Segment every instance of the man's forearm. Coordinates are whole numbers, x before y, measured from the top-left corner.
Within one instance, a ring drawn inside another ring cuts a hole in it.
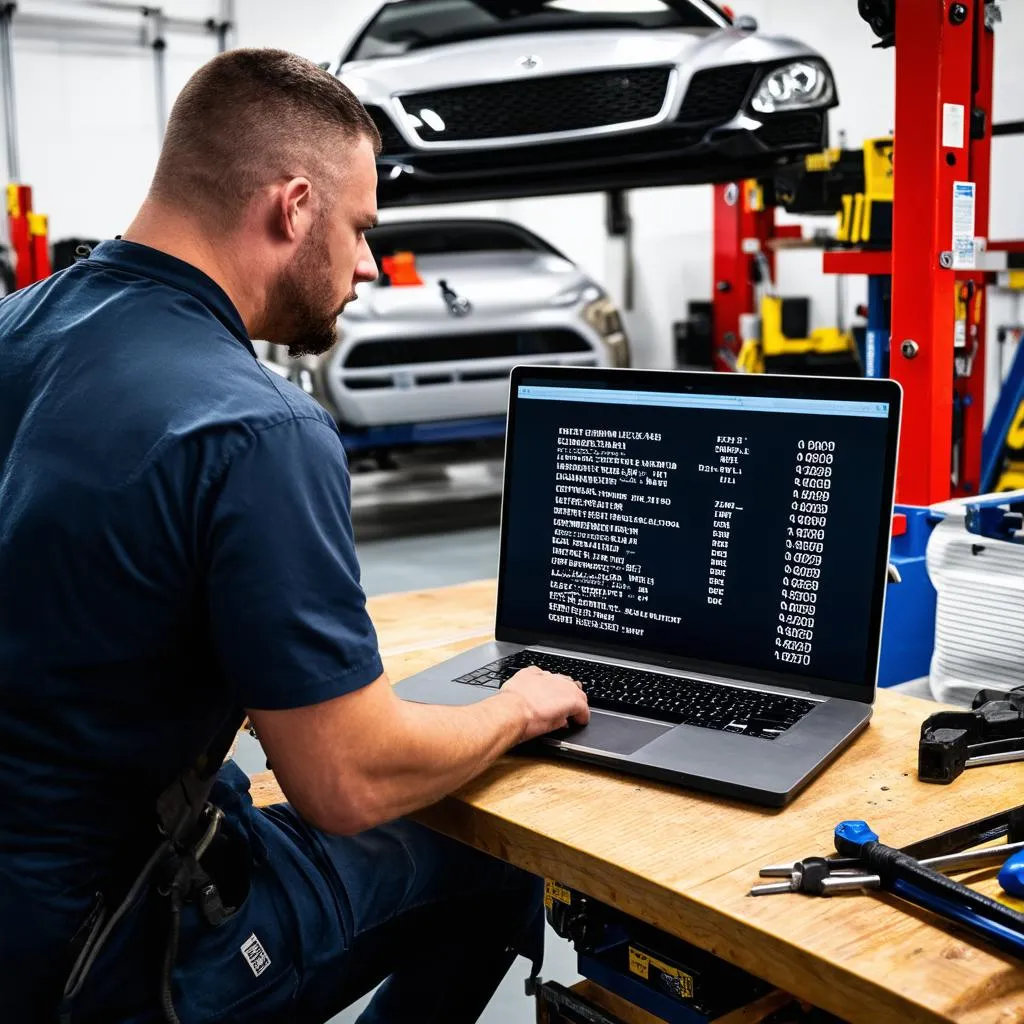
[[[582,689],[570,679],[528,668],[517,674],[493,697],[462,707],[422,705],[397,698],[385,674],[367,686],[318,704],[275,710],[248,709],[286,796],[308,822],[328,832],[353,834],[427,806],[469,781],[515,744],[563,726],[570,719],[584,725],[590,716]]]
[[[456,707],[427,705],[398,701],[398,716],[388,749],[381,748],[374,768],[367,773],[368,794],[375,823],[389,821],[433,803],[470,781],[520,740],[526,721],[526,713],[522,700],[513,693],[499,693],[493,698],[469,705]]]

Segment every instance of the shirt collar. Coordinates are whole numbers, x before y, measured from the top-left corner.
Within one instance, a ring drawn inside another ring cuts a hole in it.
[[[92,251],[88,261],[143,276],[189,293],[206,306],[255,357],[256,353],[240,315],[225,291],[209,276],[194,266],[162,251],[145,245],[120,239],[101,241]]]

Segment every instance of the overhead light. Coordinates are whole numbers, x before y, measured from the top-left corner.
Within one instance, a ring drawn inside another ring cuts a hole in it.
[[[439,114],[429,108],[424,108],[419,111],[419,117],[422,122],[435,132],[440,133],[446,131],[446,124]]]
[[[668,5],[662,0],[606,0],[548,0],[545,6],[551,8],[575,13],[594,14],[607,14],[611,15],[629,13],[663,13],[668,9]]]

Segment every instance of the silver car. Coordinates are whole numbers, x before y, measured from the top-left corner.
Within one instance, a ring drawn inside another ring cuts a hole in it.
[[[828,145],[827,114],[839,102],[831,70],[820,54],[798,40],[758,33],[752,18],[734,22],[716,4],[702,0],[391,0],[382,5],[331,70],[361,98],[379,127],[383,143],[379,166],[382,206],[724,181],[758,175]]]
[[[339,318],[339,343],[324,356],[290,360],[278,346],[264,347],[264,358],[320,401],[337,420],[351,448],[400,446],[417,441],[409,425],[426,426],[430,443],[472,436],[474,422],[478,432],[503,429],[510,369],[517,364],[628,366],[629,346],[617,310],[602,288],[556,249],[518,224],[485,218],[388,222],[368,232],[369,245],[383,272],[377,282],[357,286],[358,297]],[[402,270],[402,254],[412,254],[413,284],[400,283],[410,272]]]

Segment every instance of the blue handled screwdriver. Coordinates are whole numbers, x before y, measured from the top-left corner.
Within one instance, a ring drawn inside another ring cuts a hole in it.
[[[835,828],[835,848],[840,855],[856,857],[863,866],[881,877],[881,887],[927,910],[960,923],[996,946],[1019,957],[1024,957],[1024,916],[995,901],[932,870],[900,851],[884,845],[865,821],[843,821]]]

